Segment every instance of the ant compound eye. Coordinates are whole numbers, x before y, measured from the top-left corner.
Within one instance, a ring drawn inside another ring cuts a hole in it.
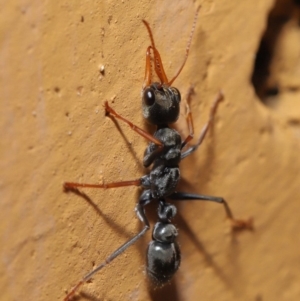
[[[155,94],[153,90],[154,89],[148,88],[144,90],[143,95],[144,103],[148,106],[152,106],[155,102]]]

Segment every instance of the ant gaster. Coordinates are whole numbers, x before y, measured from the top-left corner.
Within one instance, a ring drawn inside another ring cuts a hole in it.
[[[187,59],[200,6],[196,13],[191,33],[186,50],[184,62],[174,77],[169,81],[164,71],[162,61],[159,53],[155,46],[153,36],[149,24],[143,20],[149,34],[151,43],[146,52],[146,63],[145,80],[142,95],[142,111],[146,120],[157,127],[156,132],[152,135],[139,128],[120,115],[105,102],[105,109],[107,115],[121,120],[126,123],[136,132],[150,141],[144,155],[143,164],[146,168],[152,165],[151,172],[136,180],[110,183],[106,184],[87,184],[68,182],[64,183],[65,190],[73,190],[79,187],[100,188],[114,188],[135,185],[144,188],[135,209],[137,216],[144,225],[143,229],[136,235],[116,250],[102,263],[80,280],[77,284],[67,295],[64,300],[70,300],[80,286],[91,278],[95,274],[137,241],[149,230],[150,226],[146,216],[144,207],[154,200],[158,202],[158,221],[154,227],[152,235],[153,240],[148,244],[147,259],[147,274],[155,284],[162,285],[170,280],[179,267],[180,263],[180,250],[176,240],[178,233],[176,227],[171,223],[171,219],[176,215],[177,210],[175,206],[166,202],[166,198],[174,201],[193,200],[200,200],[211,201],[223,204],[225,208],[226,214],[230,221],[233,229],[252,229],[251,219],[247,221],[234,219],[228,204],[223,198],[175,191],[180,175],[179,164],[181,160],[194,152],[202,142],[213,120],[218,104],[223,99],[223,95],[220,91],[212,106],[208,122],[204,126],[196,144],[183,151],[183,149],[193,137],[193,122],[191,112],[187,110],[187,121],[190,133],[183,142],[177,131],[168,126],[176,122],[179,116],[181,96],[179,90],[171,86],[183,68]],[[152,83],[151,64],[152,59],[154,63],[154,69],[160,81]],[[188,101],[193,91],[191,89],[188,97]]]

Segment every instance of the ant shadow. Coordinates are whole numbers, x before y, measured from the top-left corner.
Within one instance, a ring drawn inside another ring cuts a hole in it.
[[[84,199],[94,210],[105,222],[111,226],[111,228],[115,230],[116,232],[121,234],[128,238],[132,237],[130,233],[125,231],[123,227],[114,222],[113,220],[103,213],[93,200],[85,193],[76,188],[69,188],[64,190],[66,191],[64,192],[68,193],[70,192]]]
[[[125,231],[124,227],[121,226],[114,222],[113,220],[103,213],[93,200],[85,193],[76,188],[67,188],[69,189],[64,189],[64,192],[69,193],[73,193],[78,196],[80,197],[87,202],[89,206],[91,206],[96,213],[98,215],[113,229],[118,233],[122,234],[124,236],[128,239],[132,237],[131,233]],[[72,297],[72,301],[78,301],[84,299],[84,300],[97,301],[101,301],[104,299],[109,301],[110,299],[105,298],[105,296],[101,296],[101,298],[96,297],[92,295],[81,290],[78,295],[76,295]],[[86,282],[88,283],[93,281],[93,279],[92,279],[88,281]]]
[[[152,287],[150,283],[148,288],[151,299],[157,301],[180,301],[181,298],[179,297],[178,288],[176,284],[176,281],[173,279],[170,283],[163,286],[164,287],[156,288]]]
[[[86,201],[100,217],[104,219],[106,223],[107,223],[115,230],[119,233],[121,233],[128,238],[130,238],[131,234],[124,232],[124,227],[117,224],[103,213],[100,209],[90,197],[85,193],[75,188],[68,188],[65,192],[69,193],[73,193]],[[177,291],[177,287],[174,279],[170,284],[165,286],[158,289],[154,287],[149,284],[148,288],[151,299],[158,301],[163,300],[168,301],[166,300],[180,301],[178,292]],[[101,299],[94,296],[83,291],[79,291],[81,292],[73,297],[72,301],[78,301],[83,299],[93,301],[100,301],[104,298],[102,295]],[[150,204],[149,208],[147,208],[147,212],[149,216],[149,221],[154,221],[156,214],[153,204]],[[142,244],[138,244],[140,252],[144,254],[146,249],[144,247],[146,243],[144,239],[141,237]]]
[[[122,137],[124,141],[127,146],[127,147],[133,158],[141,173],[144,172],[144,168],[145,169],[141,162],[141,161],[138,157],[135,151],[133,150],[132,145],[128,140],[120,126],[119,122],[114,118],[110,118],[114,124],[118,132],[119,132]]]
[[[227,276],[214,260],[201,241],[198,237],[191,229],[185,220],[179,212],[177,215],[177,223],[187,236],[192,243],[193,243],[197,250],[201,253],[204,258],[207,265],[213,269],[215,273],[225,285],[230,286],[232,286],[231,285]]]

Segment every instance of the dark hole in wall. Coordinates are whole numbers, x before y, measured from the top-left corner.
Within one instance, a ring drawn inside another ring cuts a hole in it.
[[[282,87],[277,80],[278,77],[274,76],[272,65],[274,62],[274,55],[278,46],[280,36],[285,25],[292,19],[297,19],[300,32],[300,0],[276,0],[273,7],[269,13],[267,21],[266,29],[263,35],[257,52],[252,76],[251,80],[257,95],[265,105],[272,106],[272,101],[277,101],[276,97],[279,96],[282,91]]]

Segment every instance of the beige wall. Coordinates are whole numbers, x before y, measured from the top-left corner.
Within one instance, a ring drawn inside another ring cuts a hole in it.
[[[82,198],[72,193],[63,194],[62,183],[66,181],[94,182],[133,179],[140,177],[144,172],[141,161],[147,142],[120,122],[120,130],[104,113],[103,104],[107,99],[117,111],[141,127],[146,127],[141,114],[140,93],[143,81],[146,49],[150,41],[141,20],[146,19],[150,23],[168,75],[172,77],[182,62],[198,1],[100,1],[19,1],[13,0],[1,5],[0,17],[1,61],[0,125],[1,129],[0,160],[0,229],[1,233],[0,270],[0,300],[62,300],[67,290],[88,271],[141,228],[133,209],[140,193],[135,187],[106,190],[83,190],[97,206],[97,210]],[[195,85],[196,94],[192,102],[196,135],[207,119],[209,108],[218,90],[222,88],[227,98],[219,107],[214,127],[199,150],[180,164],[184,180],[180,188],[187,191],[224,196],[238,217],[254,217],[255,233],[244,232],[232,238],[221,207],[214,204],[195,202],[179,204],[180,215],[176,220],[182,252],[182,265],[171,285],[157,291],[149,290],[144,272],[144,255],[151,233],[97,275],[92,282],[84,285],[81,291],[97,300],[221,300],[298,300],[300,296],[299,216],[300,208],[300,125],[299,79],[295,74],[299,68],[299,53],[294,55],[290,68],[285,68],[286,78],[296,78],[296,89],[289,90],[289,110],[266,106],[259,101],[250,80],[257,51],[273,1],[219,1],[203,0],[188,62],[175,84],[184,96],[191,84]],[[290,42],[282,48],[289,58],[299,48],[299,44]],[[178,129],[186,131],[183,117]],[[276,97],[280,105],[287,94]],[[105,75],[99,72],[100,65],[105,65]]]

